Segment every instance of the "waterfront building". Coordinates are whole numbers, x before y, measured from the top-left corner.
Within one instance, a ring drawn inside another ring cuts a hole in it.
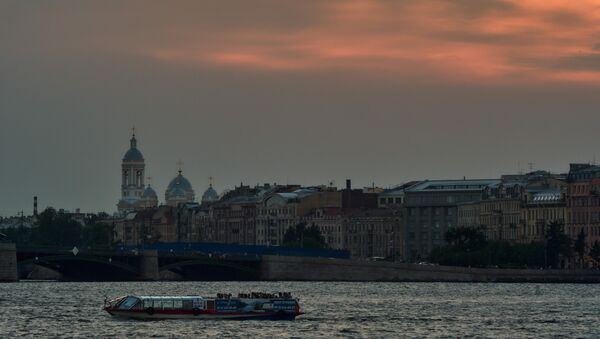
[[[581,230],[586,234],[587,245],[590,246],[595,241],[600,241],[600,166],[587,164],[571,164],[568,176],[567,211],[567,216],[566,231],[572,239],[576,239]]]
[[[352,257],[365,259],[375,257],[387,258],[391,260],[401,259],[403,254],[402,227],[401,209],[345,209],[338,207],[318,208],[301,220],[309,226],[314,224],[319,228],[328,246],[335,249],[346,249],[350,251]]]
[[[332,188],[320,187],[298,188],[300,187],[278,187],[272,192],[264,197],[258,205],[257,210],[257,223],[256,234],[257,244],[262,245],[281,245],[285,234],[289,228],[302,222],[302,218],[318,208],[341,207],[342,203],[342,193]]]
[[[480,215],[479,220],[484,229],[486,239],[494,241],[495,240],[517,241],[518,239],[522,204],[525,187],[525,183],[521,180],[507,180],[505,179],[500,182],[489,185],[484,188],[482,194],[482,198],[480,202]]]
[[[461,180],[426,180],[406,189],[402,216],[404,228],[403,242],[404,258],[410,261],[416,261],[426,259],[431,251],[436,247],[442,246],[445,242],[444,235],[446,231],[456,226],[458,221],[457,214],[458,206],[465,203],[481,201],[482,192],[486,187],[500,183],[499,179],[465,179]]]
[[[536,242],[541,242],[545,241],[547,227],[551,223],[556,222],[564,224],[566,219],[566,196],[564,190],[552,188],[537,190],[528,190],[524,207],[522,211],[523,232],[520,241],[525,243]]]
[[[115,221],[115,240],[125,245],[134,246],[141,246],[145,244],[159,242],[173,242],[177,241],[177,231],[175,213],[174,208],[167,206],[161,206],[156,208],[145,209],[129,212],[123,217]]]
[[[121,198],[117,205],[119,213],[124,213],[142,208],[141,200],[145,187],[144,181],[145,175],[145,165],[144,158],[141,152],[137,147],[137,140],[134,132],[130,140],[130,148],[125,154],[122,160],[121,171]]]
[[[478,228],[482,226],[480,219],[480,201],[475,201],[471,202],[462,203],[457,205],[457,226],[459,227]]]
[[[268,184],[252,187],[241,184],[232,191],[225,193],[221,199],[211,205],[211,220],[208,226],[213,228],[207,233],[211,234],[215,242],[253,245],[257,243],[256,237],[257,207],[265,196],[275,188]]]
[[[412,181],[407,183],[397,186],[393,188],[384,190],[378,194],[378,208],[402,208],[403,202],[404,204],[405,189],[414,185],[418,183],[417,181]]]
[[[357,258],[375,258],[373,257],[386,258],[392,260],[401,259],[403,250],[402,241],[402,219],[400,210],[382,209],[373,209],[359,210],[347,210],[343,219],[342,229],[344,233],[344,248],[350,251],[352,257]]]

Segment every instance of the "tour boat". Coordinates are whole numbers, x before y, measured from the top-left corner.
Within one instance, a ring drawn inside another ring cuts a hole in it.
[[[302,315],[297,299],[292,297],[290,293],[279,293],[275,294],[254,292],[246,294],[241,292],[237,297],[233,297],[229,294],[217,294],[217,297],[186,296],[125,296],[110,300],[105,300],[104,310],[113,316],[135,319],[202,319],[206,320],[223,319],[241,320],[248,319],[258,320],[262,319],[275,320],[294,320],[296,316]]]

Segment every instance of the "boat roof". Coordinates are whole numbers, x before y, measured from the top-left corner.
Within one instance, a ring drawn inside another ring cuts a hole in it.
[[[132,295],[132,297],[136,297],[142,299],[204,299],[204,297],[200,296],[136,296]]]

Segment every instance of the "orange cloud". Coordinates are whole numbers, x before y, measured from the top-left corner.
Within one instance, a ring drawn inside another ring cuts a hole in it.
[[[401,2],[387,1],[356,0],[331,3],[323,7],[324,16],[309,25],[282,32],[254,28],[250,25],[220,33],[207,46],[190,38],[179,46],[153,49],[152,55],[163,60],[184,63],[197,63],[275,71],[301,71],[340,70],[388,74],[409,73],[416,77],[448,82],[461,81],[501,83],[555,81],[600,82],[600,1],[592,0],[563,1],[553,0],[409,0]]]

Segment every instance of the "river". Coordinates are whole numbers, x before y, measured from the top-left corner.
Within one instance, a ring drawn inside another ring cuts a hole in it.
[[[31,337],[132,337],[298,337],[303,338],[326,337],[516,337],[600,337],[600,285],[544,284],[395,283],[282,282],[105,282],[82,283],[58,282],[21,282],[0,284],[0,338]],[[237,293],[239,291],[289,291],[300,298],[301,305],[306,314],[293,321],[195,321],[191,320],[143,321],[121,320],[113,318],[101,310],[104,295],[112,297],[128,294],[163,295],[213,295],[219,292]]]

